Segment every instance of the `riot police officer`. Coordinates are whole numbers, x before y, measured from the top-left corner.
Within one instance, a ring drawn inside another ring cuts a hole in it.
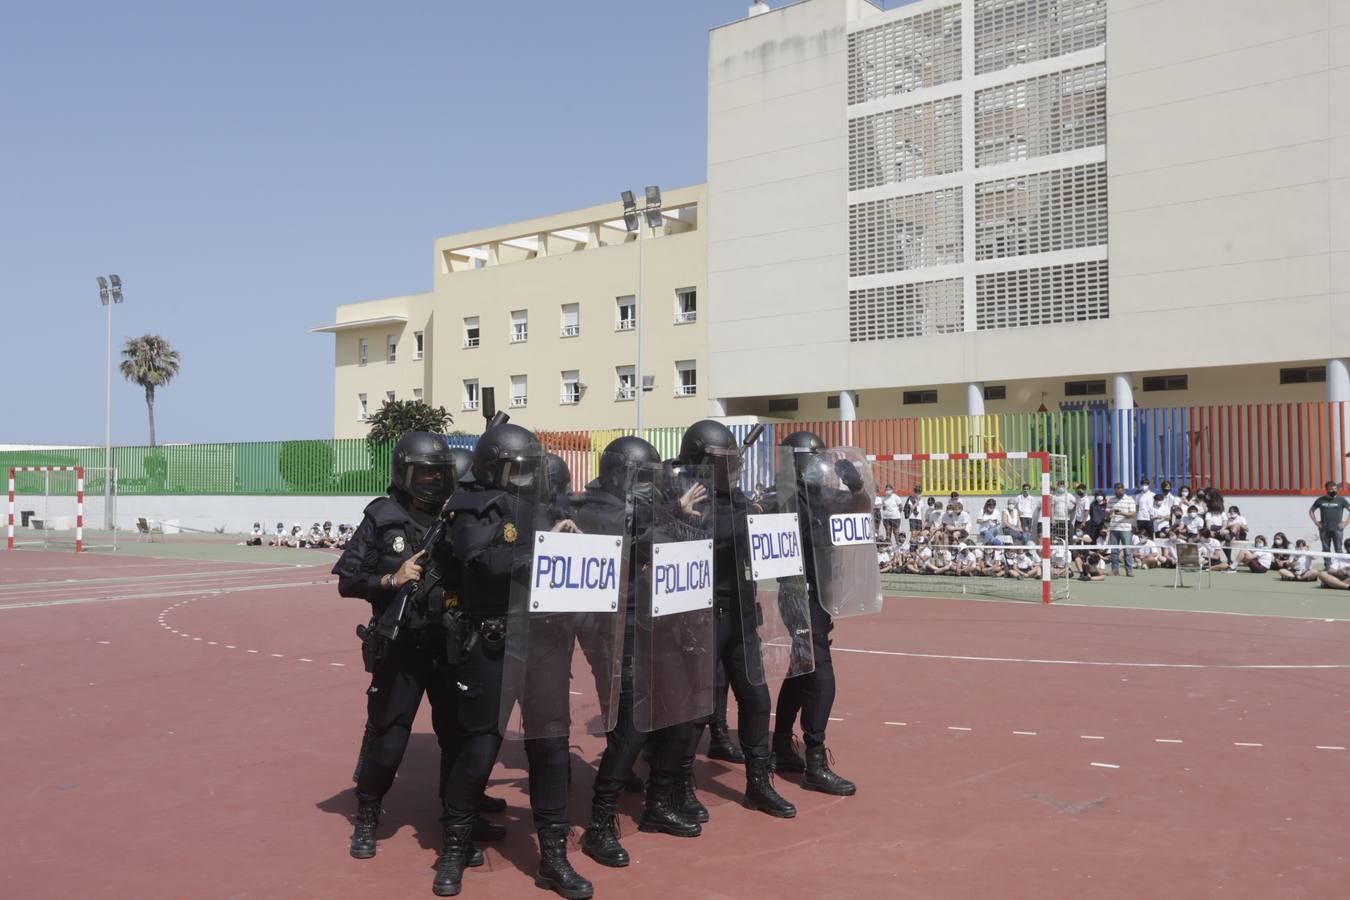
[[[682,438],[678,462],[693,465],[712,465],[715,473],[715,491],[709,515],[715,516],[714,537],[715,650],[738,703],[738,733],[747,773],[745,805],[783,819],[796,816],[796,808],[775,791],[770,774],[769,715],[771,706],[767,685],[753,683],[747,657],[761,658],[756,619],[758,604],[753,601],[755,586],[742,564],[749,556],[746,515],[750,510],[749,500],[735,483],[739,473],[739,449],[731,431],[720,422],[705,419],[689,427]],[[706,720],[695,727],[682,764],[681,807],[686,816],[706,821],[707,813],[692,791],[692,765]]]
[[[445,586],[427,583],[423,603],[413,605],[399,637],[375,663],[367,695],[367,720],[355,779],[358,807],[355,827],[350,844],[350,855],[361,860],[376,855],[375,835],[383,797],[392,784],[405,751],[413,721],[425,692],[431,701],[434,728],[441,746],[443,769],[453,729],[456,700],[453,680],[446,664],[439,614]],[[340,596],[365,598],[371,605],[376,620],[380,618],[406,583],[430,579],[427,570],[450,571],[444,543],[428,558],[418,548],[455,486],[452,460],[442,436],[416,431],[401,438],[392,452],[389,494],[372,501],[332,572],[337,575]],[[374,619],[366,639],[373,640]]]
[[[464,869],[470,860],[474,804],[488,781],[502,741],[499,719],[502,702],[504,653],[512,578],[525,577],[517,568],[521,545],[527,548],[540,527],[566,531],[571,521],[549,523],[537,507],[520,499],[531,494],[545,464],[542,448],[532,432],[510,423],[489,427],[474,448],[472,475],[477,489],[456,494],[449,506],[456,514],[450,528],[450,542],[460,573],[458,607],[447,617],[452,646],[458,642],[459,728],[462,738],[453,759],[449,761],[443,810],[443,846],[437,861],[433,891],[441,897],[460,893]],[[567,737],[525,740],[533,821],[539,834],[541,860],[534,882],[567,898],[591,898],[593,887],[573,869],[567,858],[569,749]]]
[[[599,762],[593,789],[592,817],[582,840],[582,851],[603,865],[620,868],[629,864],[629,855],[619,842],[615,819],[618,796],[630,778],[633,765],[645,745],[651,744],[651,777],[646,786],[646,803],[638,828],[645,832],[661,832],[682,837],[696,837],[702,832],[698,821],[685,818],[674,804],[672,795],[693,729],[692,723],[683,723],[645,733],[639,729],[634,710],[634,652],[640,574],[650,562],[650,540],[643,540],[639,533],[652,528],[652,502],[662,502],[663,498],[649,497],[636,500],[631,521],[624,521],[628,514],[629,475],[639,467],[660,464],[660,456],[654,446],[638,436],[625,436],[610,442],[600,458],[599,477],[572,501],[573,513],[578,528],[585,533],[623,533],[626,529],[633,538],[628,569],[627,608],[618,718],[606,738],[606,748]],[[686,500],[688,514],[694,514],[693,500]],[[588,658],[604,656],[587,651]],[[646,548],[648,559],[643,559],[641,550]],[[586,637],[582,637],[583,650],[587,650]]]
[[[809,605],[814,662],[814,671],[785,679],[778,695],[773,738],[773,759],[776,772],[805,773],[801,785],[805,789],[838,796],[848,796],[856,793],[856,786],[831,770],[825,743],[825,734],[836,693],[829,635],[833,628],[833,619],[822,606],[814,542],[821,537],[820,523],[813,521],[802,529],[806,583],[810,594]],[[794,450],[794,472],[779,472],[779,478],[796,477],[796,488],[807,500],[808,519],[829,521],[830,499],[820,485],[818,467],[825,465],[820,456],[826,448],[822,439],[810,431],[797,431],[785,437],[780,446]],[[793,730],[800,712],[806,754],[804,760],[794,744]],[[855,483],[847,485],[856,491],[863,486],[856,469],[850,474]],[[845,459],[836,464],[846,469],[852,466]]]

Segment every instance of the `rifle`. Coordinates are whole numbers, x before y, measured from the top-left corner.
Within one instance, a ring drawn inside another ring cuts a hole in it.
[[[427,533],[418,549],[424,556],[422,577],[405,583],[379,617],[372,619],[368,625],[357,626],[356,632],[362,643],[362,657],[366,671],[373,674],[380,662],[385,659],[401,634],[409,628],[411,615],[424,599],[424,586],[429,588],[439,582],[439,574],[435,568],[433,552],[442,539],[451,514],[448,499],[440,511],[435,523]]]

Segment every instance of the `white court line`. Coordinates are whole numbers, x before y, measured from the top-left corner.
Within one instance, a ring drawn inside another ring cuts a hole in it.
[[[338,662],[330,662],[329,665],[335,667],[344,667],[345,664]]]
[[[1089,764],[1094,767],[1099,767],[1113,769],[1119,769],[1121,765],[1099,762],[1093,762]]]
[[[259,653],[259,651],[255,649],[249,649],[245,652],[255,654]]]
[[[224,645],[229,649],[237,649],[237,645]]]
[[[1104,736],[1084,735],[1080,735],[1080,739],[1085,740],[1105,740]]]
[[[1241,747],[1262,747],[1265,745],[1261,743],[1239,742],[1234,742],[1234,746]]]
[[[275,658],[284,658],[284,654],[276,653],[272,653],[271,656]]]
[[[891,721],[887,721],[883,724],[893,726],[905,726],[909,723],[901,722]]]
[[[1173,744],[1180,744],[1184,742],[1180,739],[1169,739],[1157,738],[1159,739],[1154,739],[1156,743]]]
[[[837,722],[843,721],[844,719],[840,717],[827,717],[828,721],[832,721]]]
[[[1105,661],[973,656],[914,652],[908,651],[891,651],[833,647],[831,652],[943,660],[1104,667],[1179,669],[1201,670],[1212,669],[1237,670],[1327,670],[1350,669],[1350,663],[1340,664],[1194,664],[1139,662],[1109,662]]]
[[[947,730],[960,731],[964,732],[968,732],[972,731],[972,727],[954,726],[947,726]]]
[[[0,602],[0,613],[7,610],[78,605],[128,600],[137,600],[178,596],[184,593],[212,596],[262,590],[268,590],[303,587],[334,583],[334,577],[324,579],[249,586],[229,587],[205,590],[200,587],[187,591],[140,594],[124,594],[111,596],[10,603]]]
[[[1327,745],[1318,745],[1315,749],[1322,750],[1343,751],[1347,748],[1343,746]]]
[[[1011,733],[1015,735],[1032,736],[1037,736],[1039,732],[1029,731],[1014,731]]]
[[[307,663],[313,662],[313,660],[309,658],[299,658],[299,661]]]

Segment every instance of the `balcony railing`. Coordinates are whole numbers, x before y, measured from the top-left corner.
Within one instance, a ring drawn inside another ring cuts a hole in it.
[[[571,337],[579,335],[580,331],[580,327],[578,323],[573,325],[565,325],[561,327],[561,337]]]
[[[675,389],[675,397],[688,396],[695,396],[697,389],[696,384],[691,383],[689,384],[685,384],[677,385]]]
[[[471,400],[464,400],[462,407],[464,411],[476,411],[479,407],[479,400],[475,399]]]
[[[560,404],[565,405],[575,405],[579,402],[580,396],[579,391],[564,391],[560,397]]]
[[[466,337],[462,345],[466,348],[475,348],[479,346],[481,340],[477,337]]]
[[[526,329],[520,329],[512,332],[510,342],[513,343],[525,342],[527,340],[528,332]]]
[[[615,394],[615,399],[619,401],[634,400],[636,393],[636,388],[631,385],[624,385],[617,388]]]
[[[616,321],[615,331],[628,331],[636,329],[636,318],[621,318]]]
[[[527,404],[527,395],[511,396],[510,404],[510,408],[524,408]]]
[[[688,311],[680,311],[675,314],[674,324],[683,324],[695,322],[697,318],[697,310],[690,310]]]

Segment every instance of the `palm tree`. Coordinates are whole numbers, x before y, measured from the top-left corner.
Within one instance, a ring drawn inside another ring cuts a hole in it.
[[[155,447],[154,398],[156,387],[167,385],[179,372],[179,355],[166,340],[157,335],[147,334],[127,341],[121,352],[123,358],[119,369],[126,379],[143,387],[149,415],[150,445]]]

